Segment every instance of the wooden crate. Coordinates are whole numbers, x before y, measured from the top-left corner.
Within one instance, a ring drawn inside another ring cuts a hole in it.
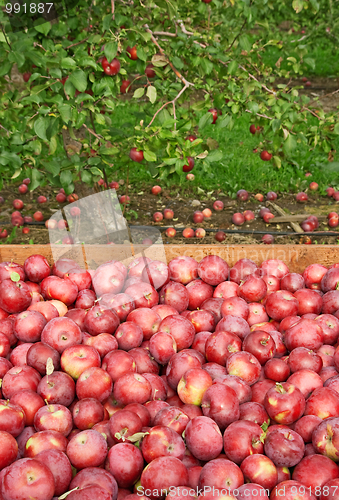
[[[192,257],[199,261],[205,256],[214,254],[223,258],[231,267],[238,260],[242,258],[249,258],[259,264],[268,259],[280,259],[287,264],[291,272],[302,272],[309,265],[315,263],[327,266],[339,262],[339,245],[219,245],[171,245],[155,245],[151,247],[135,246],[131,249],[121,245],[93,245],[84,247],[80,246],[70,247],[66,245],[58,246],[61,255],[67,252],[67,257],[84,261],[87,268],[94,269],[99,265],[111,259],[121,260],[127,263],[134,258],[133,256],[145,255],[155,260],[169,261],[175,257],[183,255]],[[44,255],[51,265],[53,261],[53,253],[50,245],[1,245],[0,250],[0,262],[11,261],[22,264],[28,256],[35,254]]]

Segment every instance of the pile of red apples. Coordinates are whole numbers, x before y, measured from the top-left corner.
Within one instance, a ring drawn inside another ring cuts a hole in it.
[[[0,500],[50,500],[60,498],[71,500],[142,500],[198,498],[231,500],[248,499],[322,500],[339,498],[339,292],[339,266],[310,265],[300,274],[290,272],[288,266],[280,260],[266,260],[259,266],[249,259],[238,260],[232,268],[219,256],[209,254],[199,262],[188,256],[177,257],[167,264],[144,257],[136,258],[127,266],[113,259],[94,270],[84,270],[71,259],[60,259],[51,267],[42,255],[32,255],[21,265],[11,262],[0,263]]]

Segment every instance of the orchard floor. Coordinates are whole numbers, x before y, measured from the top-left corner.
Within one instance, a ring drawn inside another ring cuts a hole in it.
[[[188,191],[183,192],[182,188],[173,186],[169,189],[162,192],[160,196],[155,196],[150,193],[149,187],[139,187],[140,191],[136,192],[130,185],[128,190],[131,201],[130,205],[125,208],[124,214],[130,226],[147,226],[156,227],[161,231],[164,243],[179,244],[217,244],[215,237],[216,230],[223,230],[240,231],[236,233],[228,233],[223,244],[251,244],[260,243],[263,234],[250,234],[254,231],[260,231],[265,233],[276,232],[295,232],[289,222],[266,224],[259,216],[259,209],[264,206],[269,206],[266,201],[262,202],[255,201],[253,192],[245,203],[227,196],[219,190],[212,193],[198,195]],[[10,236],[5,240],[0,240],[0,244],[49,244],[49,234],[43,223],[39,225],[25,225],[31,229],[28,235],[23,234],[21,228],[16,228],[15,234],[11,234],[13,227],[10,222],[11,214],[14,210],[12,203],[15,198],[21,198],[25,205],[21,212],[23,216],[27,215],[32,216],[38,210],[42,212],[45,220],[69,203],[61,204],[55,201],[55,197],[58,190],[47,186],[38,189],[34,192],[21,195],[17,192],[17,186],[12,185],[3,189],[0,194],[6,200],[0,207],[0,228],[6,228]],[[327,224],[327,214],[332,211],[338,211],[339,203],[331,199],[309,191],[309,199],[307,203],[297,203],[294,194],[280,194],[275,202],[279,207],[283,208],[287,215],[308,214],[319,216],[319,232],[335,231],[337,235],[318,236],[315,232],[311,237],[302,234],[290,235],[274,235],[276,244],[303,244],[307,243],[322,244],[339,244],[339,230],[329,228]],[[232,224],[231,219],[234,212],[243,212],[251,209],[255,214],[255,219],[240,227]],[[201,227],[207,230],[205,238],[182,238],[182,230],[186,226],[194,229]],[[213,211],[211,219],[206,219],[200,224],[193,223],[192,219],[193,211],[209,208]],[[152,216],[157,211],[162,212],[166,208],[171,208],[174,212],[174,220],[164,220],[159,223],[153,222]],[[95,190],[83,184],[77,184],[75,191],[80,198],[93,194]],[[164,232],[164,228],[170,226],[176,228],[178,234],[173,238],[167,238]],[[224,204],[224,211],[216,212],[212,209],[214,200],[221,200]],[[39,195],[47,196],[47,202],[39,205],[36,200]],[[126,185],[121,181],[122,184],[117,193],[126,194]],[[269,208],[276,217],[280,216],[271,205]],[[245,230],[247,234],[240,233]]]

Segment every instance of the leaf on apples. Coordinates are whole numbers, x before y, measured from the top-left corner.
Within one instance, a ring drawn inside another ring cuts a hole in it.
[[[50,356],[47,360],[46,365],[46,374],[47,376],[51,375],[54,371],[54,366],[53,361],[51,357]]]

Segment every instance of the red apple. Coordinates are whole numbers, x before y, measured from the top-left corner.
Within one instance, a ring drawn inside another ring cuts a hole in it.
[[[239,213],[234,213],[232,216],[232,223],[239,226],[244,224],[245,220],[245,218],[243,214]]]
[[[141,150],[137,150],[137,148],[133,147],[135,148],[131,148],[129,155],[129,156],[133,161],[138,162],[140,163],[144,158],[143,151]]]
[[[101,62],[101,64],[106,75],[113,76],[119,73],[120,69],[120,63],[116,58],[109,62],[108,61],[106,57],[105,56]]]
[[[198,223],[200,223],[204,221],[204,217],[205,218],[203,213],[199,211],[195,211],[193,215],[193,222]]]
[[[215,239],[219,242],[221,242],[225,240],[226,238],[226,234],[222,231],[218,231],[215,235]]]
[[[249,194],[246,190],[242,189],[241,189],[237,192],[237,196],[238,200],[243,201],[247,201],[249,196]]]
[[[216,211],[222,211],[224,207],[224,205],[222,201],[221,201],[218,200],[213,203],[213,209]]]
[[[167,237],[171,237],[172,238],[176,236],[176,230],[173,228],[171,227],[166,229],[165,233]]]
[[[264,161],[270,161],[272,157],[272,154],[268,153],[268,151],[264,150],[263,150],[260,155],[260,158]]]
[[[296,195],[296,201],[299,202],[306,202],[308,201],[308,197],[306,193],[302,192],[301,192]]]
[[[156,222],[161,222],[163,219],[163,214],[160,212],[155,212],[153,215],[153,220]]]

